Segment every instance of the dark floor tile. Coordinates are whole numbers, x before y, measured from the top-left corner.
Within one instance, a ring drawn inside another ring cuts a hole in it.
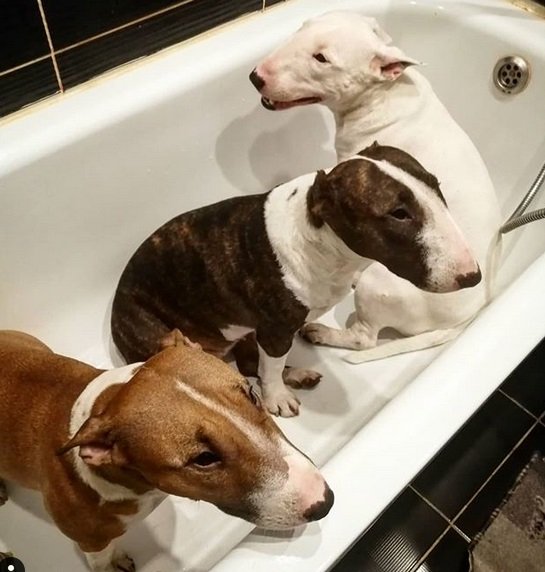
[[[508,377],[501,387],[502,390],[520,403],[538,417],[545,412],[545,338]]]
[[[116,66],[153,52],[203,32],[215,26],[262,7],[262,0],[251,0],[218,2],[214,0],[194,0],[188,4],[134,26],[126,28],[57,55],[57,60],[65,87],[71,87]]]
[[[53,66],[50,57],[48,59],[0,76],[0,116],[8,114],[15,111],[32,102],[57,92],[58,88]]]
[[[180,2],[180,0],[147,0],[143,2],[139,0],[77,0],[43,0],[44,8],[55,49],[60,49],[85,39],[151,14],[159,10],[170,7]],[[211,13],[218,10],[228,13],[246,11],[249,4],[256,5],[258,10],[262,8],[262,0],[257,0],[250,2],[246,0],[227,0],[208,2],[203,2],[199,0],[191,0],[186,5],[183,12],[203,13],[203,9]]]
[[[454,530],[450,529],[433,550],[426,558],[422,565],[418,567],[417,572],[468,572],[469,567],[468,548],[468,543],[463,537]]]
[[[435,511],[410,489],[406,489],[337,564],[333,567],[332,572],[408,572],[445,529],[448,525]]]
[[[501,503],[505,496],[512,488],[518,475],[530,460],[534,452],[538,451],[545,456],[545,428],[537,425],[519,447],[515,450],[506,462],[477,496],[463,512],[456,522],[457,526],[471,538],[483,529],[492,513]]]
[[[0,72],[22,64],[48,54],[49,50],[43,24],[36,0],[2,0],[0,4]]]
[[[510,451],[534,422],[533,418],[501,393],[494,393],[416,478],[413,483],[414,487],[450,518],[454,517]]]

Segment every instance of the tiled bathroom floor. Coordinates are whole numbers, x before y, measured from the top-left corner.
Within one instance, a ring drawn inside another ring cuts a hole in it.
[[[484,526],[493,510],[497,507],[535,451],[540,451],[545,457],[545,339],[532,352],[385,511],[330,572],[468,572],[468,543]]]

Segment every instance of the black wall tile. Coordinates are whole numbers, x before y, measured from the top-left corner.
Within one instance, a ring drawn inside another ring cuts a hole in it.
[[[59,49],[106,31],[177,3],[178,0],[43,0],[43,5],[55,50]]]
[[[477,411],[464,426],[446,445],[422,472],[414,479],[413,486],[443,512],[448,518],[453,518],[467,502],[511,450],[533,423],[534,419],[501,393],[494,393],[490,399]]]
[[[538,417],[545,412],[545,338],[508,377],[501,387],[502,390],[520,403]]]
[[[381,516],[340,561],[333,567],[331,572],[407,572],[415,566],[419,559],[447,527],[447,522],[415,493],[407,488],[386,510]]]
[[[56,49],[60,49],[106,31],[179,3],[179,0],[108,0],[43,0],[44,8],[48,22],[53,44]],[[247,11],[262,9],[262,0],[216,0],[212,1],[190,0],[183,8],[182,13],[200,14],[202,18],[205,12],[215,13],[222,12],[226,14],[225,21]],[[208,27],[216,25],[212,22]]]
[[[6,115],[13,112],[30,103],[57,92],[58,86],[51,59],[47,59],[30,65],[15,71],[0,76],[0,115]]]
[[[214,0],[195,0],[178,8],[135,25],[58,54],[57,59],[63,83],[67,87],[71,87],[118,65],[159,50],[175,43],[196,35],[248,12],[259,10],[262,6],[261,0],[251,0],[218,2]]]
[[[266,7],[268,7],[272,5],[277,4],[281,2],[283,2],[286,0],[266,0]]]
[[[49,50],[43,24],[36,0],[0,0],[0,72],[22,64],[48,54]]]

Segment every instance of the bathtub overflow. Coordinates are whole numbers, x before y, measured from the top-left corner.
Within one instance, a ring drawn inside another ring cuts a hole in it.
[[[504,93],[509,94],[517,94],[523,91],[527,85],[530,74],[530,68],[528,62],[519,56],[509,56],[501,59],[496,63],[493,74],[495,86]]]

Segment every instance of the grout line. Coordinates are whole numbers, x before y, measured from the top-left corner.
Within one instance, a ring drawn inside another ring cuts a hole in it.
[[[194,0],[183,0],[164,8],[126,23],[92,36],[80,41],[59,49],[55,51],[55,54],[61,54],[65,52],[81,46],[119,31],[133,26],[151,19],[157,16],[167,13],[193,1]]]
[[[510,458],[532,431],[537,427],[539,421],[537,421],[531,425],[531,426],[524,434],[519,441],[515,444],[511,450],[504,458],[477,490],[470,498],[466,503],[452,519],[453,523],[457,521],[462,514],[478,495]]]
[[[409,572],[416,572],[418,569],[429,555],[446,535],[452,527],[447,526],[444,531],[440,534],[432,544],[420,557],[414,565]]]
[[[0,72],[0,77],[20,70],[33,64],[41,62],[51,58],[51,53],[43,56],[25,62],[25,63],[21,64]]]
[[[449,526],[455,530],[468,542],[470,542],[470,538],[461,530],[456,526],[452,520],[448,517],[431,501],[410,484],[406,487],[411,490],[416,494],[429,506],[447,522]]]
[[[538,420],[537,416],[531,412],[524,406],[518,401],[514,398],[512,397],[503,390],[500,388],[498,388],[497,391],[507,398],[520,408],[529,415],[535,420]]]
[[[42,21],[45,31],[47,39],[51,54],[52,62],[60,92],[62,93],[64,92],[64,88],[61,77],[60,72],[56,58],[51,36],[46,17],[42,3],[42,0],[37,0],[38,7],[40,12]]]

